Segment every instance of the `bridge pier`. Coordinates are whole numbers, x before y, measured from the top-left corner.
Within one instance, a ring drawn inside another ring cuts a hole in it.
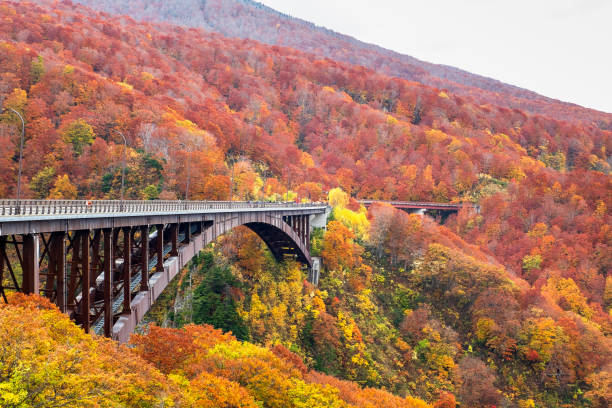
[[[312,259],[313,261],[312,266],[309,271],[309,280],[313,285],[318,286],[319,278],[320,278],[321,264],[321,258],[319,257],[313,257]]]
[[[178,225],[173,223],[170,227],[172,250],[171,248],[170,256],[178,256]]]
[[[115,268],[114,255],[113,230],[109,228],[103,229],[104,241],[104,279],[103,283],[104,319],[103,328],[104,326],[104,335],[111,338],[113,321],[112,298],[113,283],[114,279],[114,266]]]
[[[39,284],[40,280],[39,269],[40,245],[38,234],[27,234],[22,237],[23,243],[23,251],[21,263],[23,274],[23,281],[22,285],[24,293],[28,294],[39,293]]]
[[[53,291],[56,287],[55,302],[61,312],[65,313],[67,309],[66,286],[66,234],[64,231],[52,232],[50,240],[49,269],[45,289],[45,293],[48,297],[53,298]]]
[[[149,232],[150,228],[149,225],[144,225],[140,227],[141,241],[141,251],[140,255],[141,259],[141,282],[140,291],[148,291],[149,269]]]
[[[91,282],[90,259],[90,230],[82,231],[81,244],[82,245],[81,252],[81,282],[82,286],[80,308],[75,308],[81,315],[81,323],[86,333],[88,333],[90,328],[90,302],[91,298],[90,294]]]

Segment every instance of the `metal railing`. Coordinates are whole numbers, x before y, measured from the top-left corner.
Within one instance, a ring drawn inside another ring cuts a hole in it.
[[[477,204],[467,203],[440,203],[432,202],[410,201],[396,201],[374,200],[357,200],[357,202],[365,205],[369,204],[378,203],[384,203],[394,205],[409,205],[417,207],[441,207],[460,208],[466,206],[471,206],[475,207]]]
[[[249,209],[268,208],[272,209],[326,207],[326,203],[265,202],[231,201],[194,201],[126,200],[122,201],[116,200],[0,200],[0,216],[37,216],[104,214],[156,213],[179,212],[191,212],[217,210]]]

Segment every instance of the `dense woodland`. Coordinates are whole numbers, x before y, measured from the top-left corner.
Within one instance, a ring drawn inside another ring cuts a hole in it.
[[[149,23],[102,14],[67,1],[0,2],[0,106],[21,111],[26,119],[23,195],[33,198],[119,198],[122,161],[127,156],[126,197],[133,199],[185,199],[189,184],[189,199],[298,200],[329,200],[335,209],[327,230],[313,234],[313,251],[323,257],[325,269],[319,288],[309,285],[297,263],[276,264],[257,236],[238,229],[207,250],[181,277],[149,319],[177,329],[151,328],[133,339],[133,352],[149,362],[125,377],[126,383],[83,382],[81,352],[98,348],[128,352],[107,341],[87,337],[42,301],[20,299],[0,311],[2,341],[13,339],[19,315],[37,313],[42,319],[15,340],[39,361],[25,368],[18,365],[25,353],[0,358],[2,406],[36,406],[32,394],[47,380],[45,391],[58,393],[58,407],[74,386],[88,387],[90,406],[99,395],[99,406],[381,406],[456,406],[609,406],[612,402],[612,274],[612,181],[611,177],[612,115],[537,99],[546,116],[493,104],[485,90],[456,91],[456,87],[437,88],[303,52],[246,39],[232,39],[200,29]],[[353,198],[390,199],[478,203],[480,212],[466,208],[443,225],[378,204],[366,212]],[[15,196],[21,121],[6,110],[0,117],[0,197]],[[43,361],[53,361],[56,368],[74,361],[74,372],[43,372]],[[123,378],[127,366],[118,359],[104,362]],[[206,326],[180,327],[190,322],[215,325],[241,340]],[[165,346],[167,361],[151,351]]]
[[[231,38],[247,38],[268,44],[290,47],[316,55],[351,64],[365,66],[384,74],[414,81],[433,87],[447,89],[458,95],[471,98],[479,103],[519,109],[529,112],[547,115],[560,120],[570,116],[575,119],[597,122],[601,126],[612,129],[612,122],[609,116],[596,111],[545,97],[534,92],[448,66],[424,62],[410,56],[399,54],[314,25],[309,22],[277,12],[256,1],[248,0],[175,0],[170,2],[161,0],[74,0],[76,2],[109,12],[132,16],[138,20],[172,23],[190,27],[203,28]],[[406,15],[408,25],[411,19],[426,16]],[[408,42],[419,41],[419,38],[407,38]]]
[[[400,398],[382,390],[360,387],[355,384],[308,370],[297,357],[280,344],[270,349],[238,341],[232,335],[207,325],[190,325],[180,330],[152,327],[146,335],[135,335],[127,348],[110,340],[86,334],[55,307],[44,299],[17,294],[11,298],[10,305],[0,305],[0,325],[2,381],[0,385],[0,407],[194,407],[246,408],[271,407],[297,407],[372,408],[383,402],[388,407],[427,408],[427,403],[412,397]],[[22,319],[27,314],[32,320]]]

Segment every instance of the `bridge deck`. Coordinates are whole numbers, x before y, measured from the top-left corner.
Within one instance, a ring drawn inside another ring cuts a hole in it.
[[[473,204],[469,203],[448,203],[426,202],[398,201],[369,200],[368,200],[359,200],[357,201],[367,207],[375,203],[384,203],[392,205],[394,207],[402,209],[418,209],[431,210],[454,211],[458,211],[465,207],[472,207],[477,208],[477,206]]]
[[[109,228],[149,224],[179,222],[194,222],[202,220],[213,214],[236,214],[270,212],[288,215],[295,214],[319,214],[325,212],[326,204],[312,203],[273,202],[201,201],[124,201],[98,200],[94,201],[78,200],[15,200],[0,200],[0,236],[5,235],[77,230],[82,229]]]
[[[36,220],[51,216],[57,218],[78,218],[113,217],[153,215],[214,213],[227,212],[257,211],[305,209],[315,209],[319,210],[326,207],[326,204],[318,203],[266,202],[230,201],[143,201],[83,200],[0,200],[0,222],[7,221],[19,221]]]

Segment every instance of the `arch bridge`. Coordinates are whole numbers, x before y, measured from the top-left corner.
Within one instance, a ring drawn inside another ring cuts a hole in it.
[[[296,259],[310,268],[312,264],[309,249],[311,222],[324,223],[328,208],[326,204],[196,201],[74,201],[52,200],[0,200],[0,295],[6,303],[8,291],[39,294],[48,298],[86,330],[124,342],[169,283],[196,254],[219,236],[238,226],[246,226],[256,233],[267,245],[277,260]]]

